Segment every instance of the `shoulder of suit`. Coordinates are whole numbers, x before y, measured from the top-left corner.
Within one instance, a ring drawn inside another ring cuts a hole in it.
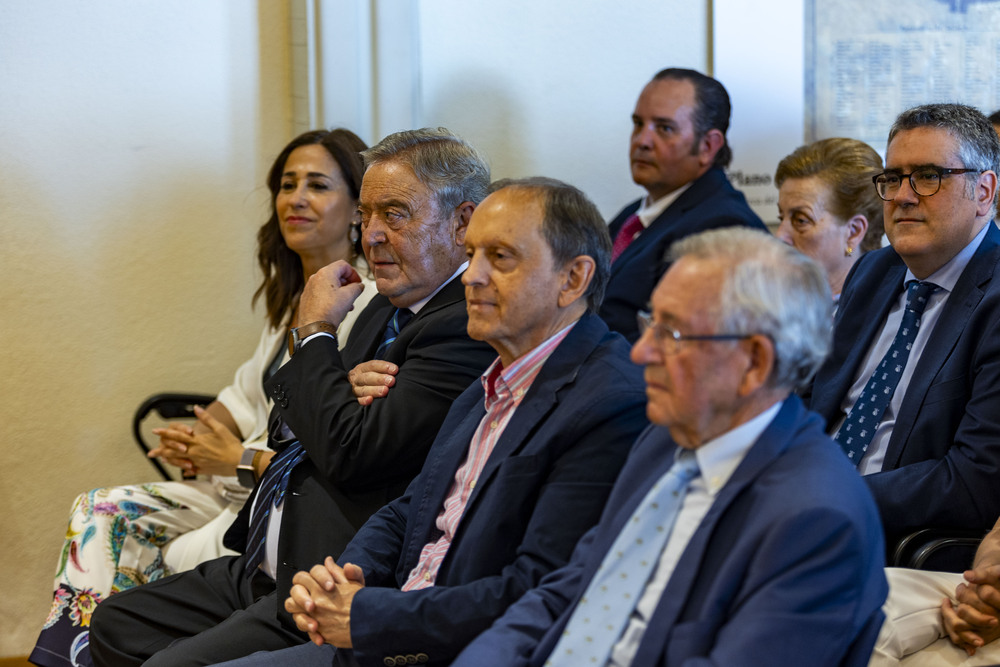
[[[629,355],[631,346],[621,334],[609,330],[606,324],[596,315],[587,312],[577,323],[553,354],[557,358],[568,358],[583,370],[589,371],[590,367],[601,367],[601,373],[605,373],[610,369],[619,369],[626,377],[634,375],[641,379],[641,367],[631,362]]]
[[[862,275],[870,273],[874,273],[880,278],[886,271],[896,266],[901,266],[905,267],[905,263],[895,250],[891,246],[887,246],[864,253],[859,259],[853,270],[857,274]]]
[[[623,224],[626,219],[637,212],[641,206],[643,200],[640,198],[630,203],[620,210],[608,223],[609,228],[618,225]]]
[[[848,315],[848,309],[852,313],[857,311],[859,306],[852,303],[852,296],[858,291],[865,311],[870,306],[876,305],[870,297],[873,291],[887,279],[897,280],[895,271],[901,269],[905,272],[905,265],[897,253],[890,247],[886,247],[864,253],[851,269],[845,279],[840,301],[838,317]]]

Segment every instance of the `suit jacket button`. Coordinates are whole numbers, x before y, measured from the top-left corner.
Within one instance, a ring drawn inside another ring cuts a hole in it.
[[[390,657],[385,657],[383,661],[383,664],[387,667],[394,667],[396,663],[394,658]]]
[[[416,655],[416,659],[418,663],[423,664],[428,662],[429,658],[427,654],[421,652]]]

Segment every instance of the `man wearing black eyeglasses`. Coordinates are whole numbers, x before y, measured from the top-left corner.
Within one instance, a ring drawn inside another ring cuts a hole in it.
[[[1000,260],[1000,232],[993,223],[1000,145],[989,121],[976,109],[956,104],[932,104],[902,112],[889,133],[885,171],[872,179],[884,204],[885,230],[892,246],[864,255],[847,278],[835,325],[833,350],[812,385],[811,407],[827,419],[828,429],[866,480],[878,503],[890,553],[900,537],[926,527],[989,529],[1000,514],[1000,281],[993,278]]]

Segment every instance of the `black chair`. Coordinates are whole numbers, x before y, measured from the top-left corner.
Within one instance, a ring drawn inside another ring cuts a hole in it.
[[[153,449],[146,441],[143,434],[143,422],[154,412],[164,421],[195,418],[194,405],[206,406],[214,400],[215,396],[203,394],[183,393],[160,393],[148,397],[138,408],[133,416],[132,427],[133,436],[141,450],[146,454]],[[171,482],[175,479],[157,459],[148,459],[164,479]]]
[[[969,530],[928,528],[911,533],[898,542],[891,558],[891,565],[905,568],[951,572],[962,572],[971,567],[979,544],[988,531],[980,530]]]

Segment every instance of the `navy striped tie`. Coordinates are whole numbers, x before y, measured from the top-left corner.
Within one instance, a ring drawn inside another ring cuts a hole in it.
[[[414,315],[408,308],[397,308],[393,315],[388,322],[382,340],[375,353],[374,359],[384,359],[388,350],[397,337],[401,330],[410,320]]]
[[[245,571],[248,577],[252,577],[264,559],[268,520],[271,510],[282,502],[292,469],[306,457],[307,453],[298,440],[294,440],[278,453],[268,465],[260,482],[250,521],[246,552]],[[272,437],[271,442],[272,448],[277,444]],[[272,424],[281,424],[280,420],[276,419]]]
[[[271,510],[282,502],[291,472],[296,465],[306,458],[307,453],[297,439],[291,440],[282,438],[280,431],[284,421],[276,415],[269,427],[269,441],[272,448],[279,452],[272,460],[265,471],[259,485],[250,522],[246,551],[245,570],[247,576],[251,577],[263,561],[266,552],[265,546],[268,521]],[[402,329],[414,315],[411,310],[403,308],[395,311],[387,324],[382,340],[375,354],[374,359],[382,359]],[[282,439],[290,443],[281,450]]]

